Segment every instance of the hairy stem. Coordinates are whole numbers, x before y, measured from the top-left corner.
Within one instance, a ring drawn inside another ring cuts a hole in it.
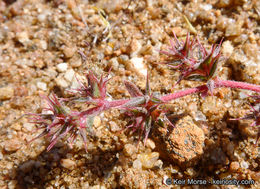
[[[96,114],[109,109],[118,107],[122,106],[127,103],[131,100],[133,102],[135,98],[139,98],[137,97],[129,99],[128,99],[109,101],[105,100],[101,101],[102,106],[94,107],[82,112],[81,113],[82,116]],[[250,84],[242,82],[226,80],[221,80],[217,78],[218,79],[214,80],[215,88],[222,87],[232,88],[237,89],[242,89],[249,90],[257,92],[260,92],[260,86],[258,85]],[[160,101],[161,100],[165,103],[169,102],[169,101],[183,97],[189,95],[197,93],[205,92],[205,91],[209,90],[207,85],[202,85],[200,86],[183,90],[160,97]],[[131,107],[131,103],[129,106],[128,104],[128,108]],[[132,106],[134,106],[135,106],[134,102]]]
[[[259,85],[251,84],[248,83],[235,81],[225,80],[216,79],[215,82],[216,87],[227,87],[237,89],[242,89],[258,92],[260,92],[260,87]]]
[[[204,90],[208,90],[207,86],[205,85],[201,85],[203,86],[199,86],[194,88],[187,89],[180,91],[170,94],[163,96],[160,98],[162,101],[167,102],[181,97],[185,97],[184,96],[196,93],[206,91]]]
[[[119,100],[109,101],[105,100],[99,101],[99,106],[91,108],[80,113],[81,116],[92,115],[97,114],[103,111],[120,106],[128,102],[131,99],[125,99],[123,100]]]
[[[129,102],[130,99],[125,99],[121,100],[117,100],[111,101],[107,101],[108,105],[108,108],[112,108],[115,107],[120,106],[128,102]]]

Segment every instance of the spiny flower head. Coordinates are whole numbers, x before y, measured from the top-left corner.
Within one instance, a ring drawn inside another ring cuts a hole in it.
[[[177,36],[176,35],[174,31],[173,33],[174,37],[174,41],[172,40],[170,40],[170,42],[171,46],[169,47],[168,51],[159,51],[163,54],[165,54],[173,58],[174,59],[184,59],[189,57],[192,52],[193,46],[195,41],[194,39],[192,40],[190,39],[190,35],[189,33],[187,34],[185,42],[178,40]]]
[[[140,91],[136,85],[131,82],[127,81],[125,81],[125,85],[127,90],[131,96],[132,97],[134,97],[128,102],[120,107],[126,110],[127,110],[126,115],[130,117],[131,119],[127,128],[133,128],[133,132],[137,131],[138,129],[139,133],[139,142],[140,140],[142,135],[144,134],[144,144],[145,144],[152,126],[153,122],[158,120],[159,116],[160,116],[161,112],[158,108],[159,105],[163,103],[160,99],[151,94],[149,82],[148,77],[147,78],[146,87],[145,91],[145,95]]]
[[[175,69],[179,70],[181,74],[176,84],[178,84],[182,79],[197,80],[207,82],[211,80],[215,77],[219,61],[220,55],[220,48],[222,41],[217,45],[212,45],[210,51],[207,51],[203,45],[202,45],[198,39],[195,42],[194,38],[191,42],[189,34],[187,35],[185,43],[181,43],[177,38],[174,33],[175,44],[171,40],[171,48],[167,51],[162,51],[160,52],[167,55],[174,60],[171,62],[167,62],[166,64]],[[175,63],[175,66],[171,65]]]
[[[167,55],[173,60],[170,62],[164,63],[175,69],[184,69],[193,65],[195,60],[192,57],[193,50],[195,46],[195,42],[194,38],[193,40],[190,39],[190,35],[189,33],[187,34],[185,42],[181,41],[180,42],[176,36],[175,32],[173,32],[174,37],[174,41],[172,40],[170,40],[170,42],[171,46],[169,47],[168,51],[160,51],[160,53]]]
[[[38,128],[36,129],[43,129],[43,132],[35,138],[30,141],[31,142],[36,139],[45,136],[50,137],[50,144],[47,149],[47,151],[51,150],[56,143],[63,137],[67,136],[70,146],[72,146],[72,144],[75,140],[78,134],[82,137],[86,149],[87,137],[87,131],[90,131],[91,126],[91,119],[93,118],[88,118],[80,116],[79,112],[73,112],[69,111],[66,107],[61,104],[55,94],[51,94],[50,97],[41,96],[46,100],[48,104],[48,108],[43,108],[51,112],[48,114],[31,114],[31,122],[36,124]]]
[[[220,48],[222,41],[217,45],[212,45],[211,49],[208,53],[202,45],[199,46],[201,46],[200,49],[201,49],[200,53],[200,57],[199,61],[195,64],[194,64],[192,68],[186,72],[183,76],[185,78],[193,80],[208,81],[213,78],[216,74],[218,63],[220,56]]]
[[[90,70],[88,74],[86,74],[87,81],[87,85],[78,80],[80,87],[70,92],[72,92],[79,97],[73,98],[76,99],[76,100],[85,102],[88,104],[99,106],[103,103],[106,97],[106,85],[109,80],[107,77],[105,77],[101,76],[100,79],[97,78],[95,74],[91,71]]]

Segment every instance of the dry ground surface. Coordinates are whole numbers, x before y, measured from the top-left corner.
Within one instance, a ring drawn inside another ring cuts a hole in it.
[[[169,39],[173,37],[172,30],[183,40],[188,32],[193,36],[198,36],[202,43],[209,47],[223,38],[222,53],[225,59],[219,72],[220,78],[260,84],[260,0],[194,0],[190,1],[156,0],[137,1],[117,0],[0,0],[0,188],[109,188],[255,188],[259,187],[260,171],[259,162],[259,149],[254,145],[258,130],[250,126],[251,121],[231,121],[230,118],[243,117],[250,109],[247,96],[255,93],[240,90],[218,89],[215,95],[202,98],[198,95],[191,95],[174,101],[167,106],[175,118],[177,127],[170,134],[166,127],[153,129],[145,147],[141,141],[137,149],[138,135],[119,131],[125,127],[129,119],[118,110],[107,111],[95,117],[93,129],[96,137],[88,136],[88,153],[79,138],[71,149],[65,140],[58,142],[50,152],[45,151],[50,141],[45,138],[38,139],[28,145],[27,143],[39,133],[26,117],[15,122],[15,120],[25,113],[41,113],[46,105],[39,94],[49,95],[53,91],[60,98],[70,96],[66,89],[76,88],[78,84],[75,75],[80,79],[91,69],[98,75],[107,74],[111,67],[110,75],[111,79],[108,83],[108,92],[113,99],[130,98],[122,82],[126,79],[137,84],[140,88],[144,90],[146,70],[148,68],[152,91],[160,95],[200,85],[197,81],[184,81],[173,87],[180,74],[159,63],[165,61],[166,57],[160,54],[158,50],[165,50],[169,44]],[[184,179],[254,179],[256,184],[235,186],[216,185],[198,186],[165,185],[167,178]],[[87,109],[86,105],[70,103],[70,107],[76,110]],[[184,14],[189,22],[185,21]],[[187,135],[191,140],[186,140]]]

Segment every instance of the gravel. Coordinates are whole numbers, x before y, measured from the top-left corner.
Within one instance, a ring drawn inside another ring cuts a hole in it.
[[[6,87],[4,87],[0,88],[0,92],[1,90],[0,95],[0,100],[7,100],[12,98],[14,94],[14,89],[12,87],[8,86]]]
[[[82,140],[76,138],[75,146],[71,148],[65,140],[57,143],[51,151],[45,151],[50,141],[43,137],[27,143],[42,132],[29,123],[28,116],[20,117],[26,113],[40,113],[45,106],[40,94],[49,95],[52,91],[60,98],[68,99],[72,94],[64,90],[79,87],[76,77],[84,83],[88,83],[84,77],[85,73],[91,70],[99,76],[110,71],[107,93],[114,99],[129,98],[124,86],[124,80],[130,80],[145,90],[145,79],[148,69],[151,89],[160,95],[200,85],[197,81],[184,81],[173,87],[180,74],[164,66],[165,57],[158,52],[162,50],[166,50],[174,30],[180,40],[184,40],[187,32],[191,31],[191,26],[184,21],[185,14],[202,43],[209,47],[214,43],[219,43],[224,36],[222,47],[223,61],[219,74],[221,78],[260,84],[260,54],[259,17],[260,1],[229,0],[209,1],[172,1],[168,0],[160,1],[151,0],[143,1],[109,0],[88,1],[62,0],[46,1],[34,0],[0,1],[0,188],[170,188],[165,184],[165,178],[185,179],[189,178],[216,179],[228,178],[235,179],[255,179],[256,184],[242,187],[255,189],[259,183],[259,150],[254,146],[257,130],[249,125],[253,122],[233,121],[229,119],[242,117],[250,110],[245,95],[254,95],[246,92],[242,95],[241,90],[217,89],[215,94],[204,99],[197,95],[187,96],[174,101],[165,107],[174,115],[181,115],[175,124],[176,128],[153,126],[145,146],[142,140],[138,143],[138,133],[123,131],[129,119],[116,110],[108,111],[94,118],[93,136],[87,136],[87,153]],[[87,104],[68,101],[72,111],[86,110]]]
[[[59,72],[63,72],[67,71],[68,65],[67,63],[61,63],[56,66],[56,67]]]

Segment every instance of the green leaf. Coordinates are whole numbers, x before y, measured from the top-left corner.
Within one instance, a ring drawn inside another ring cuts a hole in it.
[[[207,77],[199,75],[198,75],[194,74],[196,75],[192,75],[186,78],[189,80],[196,81],[207,81]]]
[[[152,97],[151,100],[152,102],[157,104],[162,102],[159,98],[155,97]]]
[[[210,78],[211,78],[216,74],[217,68],[217,60],[215,60],[210,71]]]
[[[100,90],[98,84],[95,82],[93,86],[93,97],[95,98],[99,98],[100,96]]]
[[[163,127],[164,125],[164,123],[162,119],[160,118],[159,118],[156,123],[160,126]]]
[[[146,86],[145,93],[146,95],[150,95],[151,92],[149,79],[149,75],[147,73]]]
[[[152,117],[150,115],[145,121],[145,125],[146,133],[148,131],[149,132],[151,128],[152,121]]]

